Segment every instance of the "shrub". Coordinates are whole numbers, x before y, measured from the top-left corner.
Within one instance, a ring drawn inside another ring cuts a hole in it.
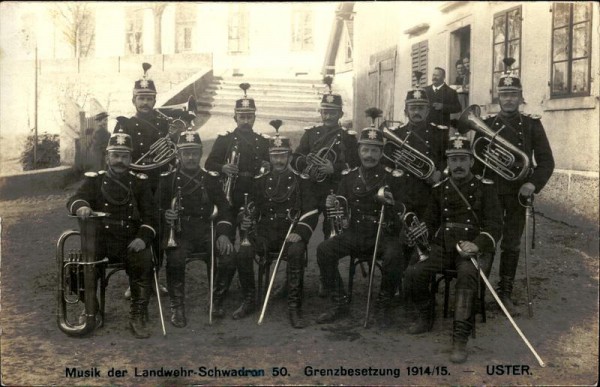
[[[43,134],[38,135],[37,156],[37,161],[34,168],[33,155],[34,157],[34,136],[32,135],[28,136],[25,143],[24,150],[21,155],[20,160],[24,171],[36,169],[52,168],[60,165],[60,142],[58,134],[43,133]]]

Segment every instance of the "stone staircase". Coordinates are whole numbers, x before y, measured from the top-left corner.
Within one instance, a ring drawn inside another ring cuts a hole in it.
[[[321,120],[318,108],[322,95],[326,88],[318,79],[281,79],[234,77],[215,77],[198,99],[198,111],[215,115],[221,115],[232,116],[236,100],[243,96],[243,92],[239,87],[239,83],[248,82],[251,86],[246,94],[255,100],[257,108],[257,118],[277,119],[306,122],[320,122]]]

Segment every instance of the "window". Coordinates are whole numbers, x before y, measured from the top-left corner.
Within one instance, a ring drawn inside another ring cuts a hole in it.
[[[501,76],[505,70],[503,59],[507,57],[515,58],[515,62],[511,67],[513,74],[519,77],[521,66],[521,19],[522,11],[520,6],[495,15],[493,22],[493,57],[492,98],[493,102],[497,103],[497,85]]]
[[[294,6],[292,13],[292,51],[308,51],[313,50],[314,46],[313,35],[313,12],[305,6]]]
[[[348,63],[353,61],[353,20],[345,20],[344,22],[346,33],[346,43],[345,58],[345,62]]]
[[[196,8],[195,4],[186,4],[178,3],[176,6],[176,43],[175,47],[176,53],[188,52],[192,50],[192,43],[194,31],[194,27],[196,20]]]
[[[229,15],[228,36],[228,49],[229,53],[246,53],[248,50],[248,13],[243,5],[236,4],[232,4]]]
[[[553,26],[552,49],[551,92],[551,97],[565,97],[585,95],[590,95],[591,32],[592,3],[553,3]]]
[[[420,81],[419,86],[425,87],[427,84],[427,73],[428,51],[428,41],[426,40],[412,45],[411,55],[412,59],[412,79],[411,83],[412,87],[416,87],[416,79],[414,76],[414,71],[419,71],[423,73],[423,75]]]
[[[143,23],[143,14],[141,9],[133,8],[128,8],[126,14],[126,54],[143,54],[143,43],[142,39]]]

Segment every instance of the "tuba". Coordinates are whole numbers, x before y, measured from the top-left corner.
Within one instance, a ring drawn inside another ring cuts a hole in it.
[[[233,186],[237,178],[237,174],[227,175],[227,176],[223,184],[223,190],[225,194],[227,200],[231,205],[233,202],[232,192],[233,190]],[[237,144],[234,144],[231,151],[230,156],[226,162],[226,164],[233,164],[239,167],[240,155]]]
[[[407,237],[409,234],[407,245],[412,247],[415,246],[419,257],[419,261],[421,262],[429,258],[430,245],[428,239],[428,230],[425,224],[420,222],[416,214],[411,211],[400,217],[404,226]]]
[[[197,105],[194,97],[191,95],[186,103],[175,105],[165,106],[155,109],[155,112],[169,122],[169,132],[163,137],[154,142],[146,153],[145,153],[137,160],[130,165],[131,169],[138,171],[147,171],[159,168],[170,163],[176,158],[177,152],[177,147],[171,138],[175,136],[193,124],[193,120],[196,116]]]
[[[107,214],[101,213],[94,213],[92,217],[84,220],[79,220],[80,231],[72,230],[65,231],[59,238],[56,249],[56,256],[58,279],[57,304],[57,322],[59,329],[69,336],[81,337],[91,333],[96,327],[96,313],[101,313],[96,307],[96,265],[103,265],[108,263],[108,257],[96,262],[96,235],[97,219]],[[73,322],[79,315],[72,316],[78,302],[84,302],[85,320],[82,324]],[[66,255],[65,248],[67,241],[78,236],[81,242],[80,250],[70,250]]]
[[[435,170],[435,164],[431,159],[406,143],[406,141],[401,139],[393,133],[391,129],[388,128],[387,123],[389,121],[384,121],[380,128],[382,131],[385,138],[387,139],[386,144],[391,144],[391,146],[384,147],[384,157],[403,169],[404,170],[422,180],[429,178]]]
[[[336,195],[333,207],[327,208],[327,217],[330,222],[330,231],[329,238],[334,237],[343,233],[343,229],[348,228],[348,224],[350,219],[350,212],[347,199],[344,196]],[[331,191],[331,195],[334,195],[333,189]]]
[[[324,147],[320,149],[315,153],[310,153],[305,156],[300,156],[296,161],[296,166],[299,159],[304,159],[306,163],[306,166],[300,174],[301,179],[309,179],[318,182],[322,182],[327,178],[327,174],[321,172],[320,167],[324,165],[329,161],[335,163],[337,159],[337,154],[333,149],[334,146],[340,143],[340,141],[336,135],[329,147]]]
[[[474,140],[472,146],[473,156],[487,167],[491,169],[503,178],[509,181],[513,181],[522,179],[530,173],[530,160],[527,154],[522,151],[505,139],[500,136],[500,132],[506,127],[504,126],[496,132],[489,128],[480,117],[480,109],[478,105],[471,105],[462,112],[458,120],[458,129],[461,134],[466,133],[470,128],[482,135]]]

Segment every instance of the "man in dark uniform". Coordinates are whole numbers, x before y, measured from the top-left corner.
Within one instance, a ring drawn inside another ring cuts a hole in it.
[[[311,191],[318,205],[319,215],[325,211],[325,199],[330,192],[337,189],[343,170],[360,166],[357,150],[358,146],[355,132],[346,130],[340,126],[340,120],[344,114],[342,108],[343,104],[341,95],[332,93],[331,85],[334,79],[328,76],[324,78],[324,83],[329,87],[329,92],[323,95],[320,105],[320,112],[323,124],[316,126],[307,127],[294,154],[292,164],[296,170],[302,173],[301,177],[307,177],[313,184]],[[331,231],[329,222],[323,220],[323,227],[324,239],[328,238]],[[326,295],[323,279],[321,278],[319,294],[322,298]],[[325,159],[323,164],[314,158],[315,154]]]
[[[481,171],[482,175],[491,179],[496,183],[501,207],[503,214],[503,237],[501,245],[500,278],[498,293],[501,300],[510,312],[514,314],[515,310],[511,297],[520,251],[520,244],[525,222],[525,201],[535,193],[539,193],[552,175],[555,166],[552,151],[539,116],[519,113],[519,106],[523,101],[522,88],[520,79],[510,73],[506,73],[500,79],[498,85],[498,96],[501,109],[499,114],[487,117],[484,121],[487,126],[500,136],[525,153],[529,159],[531,171],[522,178],[515,180],[508,180],[500,176],[491,169],[478,163],[476,171]],[[506,58],[507,70],[515,60],[511,58]],[[478,131],[476,138],[482,136]],[[535,165],[532,161],[535,157]]]
[[[143,64],[144,73],[143,77],[135,82],[133,92],[132,102],[136,110],[136,114],[130,118],[122,117],[117,117],[117,123],[113,132],[116,133],[120,130],[131,136],[133,149],[131,156],[133,163],[136,163],[143,154],[147,153],[152,145],[159,139],[167,136],[169,132],[169,125],[168,121],[158,114],[154,109],[157,91],[153,80],[148,78],[147,72],[151,65],[147,63]],[[147,171],[153,194],[156,192],[158,186],[159,174],[167,168],[160,168]],[[140,164],[145,165],[150,162],[144,161]]]
[[[434,165],[432,173],[426,178],[418,177],[411,171],[401,165],[386,158],[382,159],[383,163],[390,167],[404,170],[404,175],[400,178],[407,191],[407,195],[414,206],[414,211],[418,217],[422,218],[429,203],[432,185],[440,181],[442,175],[441,171],[445,168],[445,159],[444,154],[448,139],[448,129],[427,121],[430,114],[429,101],[426,94],[418,85],[422,74],[416,71],[417,88],[408,91],[405,103],[405,113],[409,121],[406,125],[392,130],[393,134],[409,146],[428,158]],[[388,140],[384,148],[385,155],[393,155],[398,149],[398,144],[393,143]],[[426,168],[417,168],[425,174]],[[411,164],[416,168],[416,164]]]
[[[501,234],[501,215],[495,186],[474,176],[471,171],[474,161],[470,147],[470,143],[466,137],[452,137],[446,154],[450,176],[433,190],[431,201],[424,219],[431,242],[431,248],[428,257],[409,266],[406,273],[412,299],[419,313],[419,320],[409,328],[409,334],[418,334],[431,330],[433,319],[431,312],[431,297],[429,286],[431,276],[444,269],[456,269],[458,273],[456,285],[455,308],[453,336],[453,348],[450,358],[451,362],[462,363],[467,359],[466,345],[474,323],[474,298],[478,288],[478,270],[469,258],[458,255],[457,243],[466,254],[481,254],[480,260],[483,271],[489,273],[496,244]],[[413,234],[408,230],[408,238],[414,238]]]
[[[90,146],[91,150],[91,161],[92,171],[101,170],[104,166],[106,158],[106,145],[108,142],[110,137],[110,133],[107,128],[109,115],[105,112],[101,112],[94,116],[94,120],[96,121],[96,127],[93,133]]]
[[[310,190],[311,183],[299,177],[297,172],[290,168],[291,148],[290,139],[277,134],[270,141],[269,151],[271,167],[270,172],[256,180],[254,185],[255,211],[252,217],[258,220],[255,233],[249,245],[241,245],[238,254],[238,271],[245,298],[241,306],[233,315],[234,319],[242,318],[254,310],[255,290],[253,264],[256,252],[267,260],[269,252],[280,252],[294,215],[298,217],[298,222],[288,237],[286,247],[287,265],[286,269],[287,283],[288,314],[291,325],[295,328],[304,328],[305,324],[302,319],[301,310],[306,247],[319,218],[314,196]],[[243,215],[242,229],[246,232],[251,231],[252,219],[246,211]],[[272,122],[277,131],[280,124]]]
[[[351,254],[372,255],[375,243],[382,204],[377,200],[376,196],[380,188],[387,185],[393,197],[387,196],[386,223],[378,250],[382,252],[382,279],[379,300],[384,312],[382,324],[389,325],[391,301],[405,265],[398,234],[398,214],[403,212],[403,194],[398,175],[380,163],[383,153],[383,133],[374,127],[361,130],[358,151],[362,166],[344,171],[335,195],[330,195],[326,199],[326,207],[330,208],[334,206],[336,195],[346,197],[351,214],[349,227],[340,234],[322,242],[317,249],[317,257],[321,273],[328,291],[333,295],[333,307],[318,317],[317,323],[329,323],[348,314],[349,308],[337,267],[340,259]]]
[[[226,200],[219,181],[217,172],[203,170],[200,166],[202,154],[202,145],[199,134],[188,129],[179,135],[177,146],[178,150],[179,167],[174,173],[162,173],[160,182],[161,192],[159,196],[160,211],[164,216],[168,226],[163,228],[162,242],[167,256],[166,272],[171,311],[171,323],[176,327],[185,327],[187,323],[184,304],[185,292],[185,276],[186,260],[193,252],[210,252],[212,240],[211,235],[211,220],[215,223],[216,252],[222,256],[228,256],[235,253],[231,241],[234,237],[230,204]],[[169,246],[168,241],[170,235],[174,237],[176,246]],[[218,212],[216,219],[211,218],[216,205]],[[210,271],[210,255],[207,255],[207,267]]]
[[[146,338],[150,336],[145,320],[151,287],[153,264],[150,246],[156,235],[156,212],[151,192],[146,175],[130,172],[132,141],[130,136],[123,133],[116,133],[111,136],[107,149],[107,171],[88,172],[83,184],[67,204],[69,212],[81,218],[88,218],[94,210],[108,213],[97,235],[97,257],[108,257],[111,263],[124,262],[131,290],[131,307],[129,324],[136,338]]]
[[[256,108],[254,99],[247,97],[247,90],[251,86],[245,82],[239,85],[244,92],[244,96],[236,101],[234,119],[237,124],[236,130],[218,136],[204,166],[207,170],[221,173],[225,179],[230,178],[232,182],[230,190],[226,196],[231,202],[233,211],[238,211],[244,204],[244,194],[248,192],[250,201],[254,200],[252,191],[254,177],[260,174],[262,169],[268,168],[268,140],[260,134],[252,131],[256,117]],[[231,255],[231,259],[223,259],[220,263],[216,283],[213,314],[217,317],[221,317],[225,314],[222,305],[223,301],[236,270],[235,259]],[[235,161],[231,158],[236,154]]]
[[[430,103],[430,108],[429,121],[438,125],[449,127],[450,125],[450,114],[461,112],[462,108],[456,91],[450,87],[445,82],[445,78],[446,74],[445,70],[437,66],[433,71],[432,78],[432,84],[424,88]]]

